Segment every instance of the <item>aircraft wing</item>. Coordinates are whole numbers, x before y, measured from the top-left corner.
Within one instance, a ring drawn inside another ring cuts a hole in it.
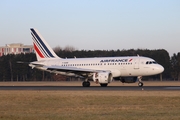
[[[82,73],[92,73],[100,71],[103,71],[101,70],[100,70],[86,69],[73,67],[61,66],[42,66],[48,70],[56,71],[65,72],[79,73],[81,72]]]

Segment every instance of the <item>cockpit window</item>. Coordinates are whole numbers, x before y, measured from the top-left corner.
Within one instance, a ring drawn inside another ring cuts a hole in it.
[[[157,62],[155,61],[147,61],[146,64],[157,64]]]

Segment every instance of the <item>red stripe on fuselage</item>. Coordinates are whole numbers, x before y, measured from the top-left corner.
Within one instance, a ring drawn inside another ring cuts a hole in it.
[[[34,47],[34,48],[38,54],[41,58],[45,58],[44,57],[43,55],[35,44],[36,43],[33,43]]]
[[[130,59],[129,62],[130,62],[134,59]]]

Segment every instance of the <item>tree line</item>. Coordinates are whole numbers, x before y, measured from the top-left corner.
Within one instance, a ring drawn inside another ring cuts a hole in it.
[[[64,58],[72,58],[77,57],[75,58],[95,57],[106,57],[127,56],[138,56],[136,55],[149,57],[155,60],[165,68],[164,73],[163,71],[162,76],[163,80],[179,80],[180,78],[180,53],[174,54],[170,57],[168,52],[167,51],[163,49],[151,50],[146,49],[142,49],[116,50],[77,50],[72,47],[69,47],[65,49],[61,49],[60,47],[58,47],[54,48],[54,50],[59,57]],[[62,79],[68,79],[68,77],[57,76],[53,74],[35,69],[33,69],[27,65],[29,62],[36,61],[36,56],[33,52],[28,54],[19,54],[15,55],[13,54],[5,55],[0,57],[0,81],[53,81]],[[147,81],[148,80],[159,80],[160,76],[158,75],[154,75],[156,76],[151,76],[145,77]],[[24,63],[23,64],[17,63],[19,61],[23,61]]]

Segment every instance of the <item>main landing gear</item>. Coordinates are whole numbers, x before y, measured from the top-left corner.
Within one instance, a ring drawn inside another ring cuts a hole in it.
[[[143,87],[142,76],[139,76],[138,79],[139,83],[138,84],[139,87]]]
[[[90,82],[88,81],[84,81],[82,84],[83,87],[90,87]],[[102,88],[103,87],[107,87],[108,84],[100,84]]]
[[[82,82],[82,86],[85,87],[90,87],[90,82],[86,80]],[[107,87],[108,84],[100,84],[102,88],[103,87]]]
[[[90,82],[88,81],[84,81],[82,84],[83,87],[90,87]]]
[[[103,87],[107,87],[108,84],[100,84],[102,88]]]

